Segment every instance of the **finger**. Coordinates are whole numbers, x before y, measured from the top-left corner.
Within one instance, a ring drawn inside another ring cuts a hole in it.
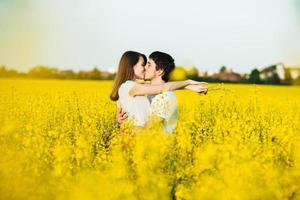
[[[198,82],[196,82],[195,80],[194,85],[205,85],[201,82],[196,81]]]
[[[124,110],[121,114],[121,116],[124,116],[126,113]]]
[[[209,83],[205,82],[201,82],[195,81],[191,83],[194,85],[207,85]]]
[[[124,115],[122,114],[126,113],[125,110],[124,111],[121,107],[120,114],[120,115]]]
[[[118,108],[117,112],[120,113],[122,113],[122,108],[120,108],[122,107]]]
[[[207,92],[207,89],[199,89],[200,94],[201,93],[203,93]]]

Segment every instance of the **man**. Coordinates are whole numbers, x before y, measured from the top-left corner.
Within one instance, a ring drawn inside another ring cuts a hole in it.
[[[176,127],[178,118],[178,112],[177,99],[175,93],[172,91],[168,91],[155,95],[148,95],[147,97],[150,103],[151,115],[157,117],[161,120],[163,126],[163,130],[167,133],[172,133]],[[175,65],[174,60],[169,54],[157,51],[150,54],[149,59],[145,68],[145,80],[149,80],[151,85],[157,85],[162,84],[169,81],[170,73],[175,69]],[[121,110],[117,114],[116,118],[118,123],[122,123],[127,117],[127,114]],[[207,90],[203,90],[202,93],[206,94]],[[192,86],[186,86],[189,87],[194,87]]]

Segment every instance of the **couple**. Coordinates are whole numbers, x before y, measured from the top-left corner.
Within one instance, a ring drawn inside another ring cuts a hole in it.
[[[196,92],[206,94],[208,89],[205,83],[191,80],[179,81],[173,81],[169,82],[170,73],[175,69],[174,59],[169,54],[157,51],[150,54],[148,61],[145,55],[134,51],[127,51],[122,56],[120,60],[118,70],[114,82],[113,88],[110,97],[111,100],[116,101],[119,109],[116,117],[118,125],[127,120],[126,118],[133,120],[134,126],[141,127],[145,126],[151,119],[158,119],[165,133],[171,133],[175,130],[178,118],[178,109],[176,96],[173,90],[186,89]],[[145,83],[145,81],[150,81],[150,83]]]

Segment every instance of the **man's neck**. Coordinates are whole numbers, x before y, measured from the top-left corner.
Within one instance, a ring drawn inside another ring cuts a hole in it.
[[[160,78],[162,77],[158,77],[153,79],[150,81],[151,86],[152,85],[157,85],[165,83],[165,81]]]

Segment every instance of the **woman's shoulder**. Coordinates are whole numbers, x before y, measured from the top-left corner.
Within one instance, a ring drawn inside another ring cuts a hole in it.
[[[135,83],[135,82],[131,80],[127,80],[127,81],[121,84],[120,88],[123,87],[133,86]]]
[[[122,83],[119,89],[119,93],[123,91],[127,91],[127,92],[134,86],[135,82],[131,80],[127,80],[126,82]]]
[[[122,84],[128,84],[126,85],[130,84],[128,85],[132,84],[135,84],[135,81],[131,80],[128,80]]]

